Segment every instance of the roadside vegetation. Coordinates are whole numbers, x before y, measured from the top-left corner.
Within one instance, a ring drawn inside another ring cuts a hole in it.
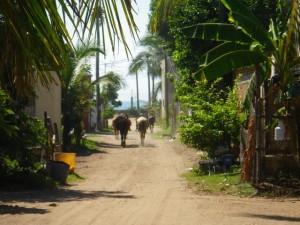
[[[299,15],[300,11],[299,0],[283,1],[214,0],[209,2],[201,0],[194,1],[190,0],[176,1],[152,0],[151,5],[151,17],[149,27],[151,32],[164,38],[172,49],[168,53],[176,65],[177,74],[175,75],[176,99],[181,103],[180,124],[179,130],[182,142],[198,150],[206,151],[210,159],[214,159],[219,146],[229,150],[237,157],[241,153],[243,157],[241,172],[241,179],[250,183],[261,193],[267,193],[266,190],[277,190],[281,187],[287,188],[286,183],[294,184],[294,191],[298,188],[297,179],[299,168],[299,151],[297,147],[299,132],[293,128],[299,125],[299,73],[294,71],[299,70]],[[267,167],[265,157],[269,155],[281,156],[276,151],[280,146],[280,142],[274,138],[274,130],[279,119],[284,120],[286,130],[284,140],[290,135],[288,142],[283,151],[288,151],[298,161],[291,166],[284,166],[293,162],[283,159],[278,169],[271,164]],[[242,71],[250,68],[254,71],[246,73],[249,84],[245,89],[247,93],[234,100],[235,80]],[[214,84],[219,77],[223,79],[218,85]],[[263,153],[258,153],[256,149],[261,149]],[[246,144],[240,150],[240,144]]]
[[[223,173],[215,174],[206,174],[201,171],[198,166],[189,172],[185,173],[183,176],[187,181],[189,187],[195,191],[203,193],[211,194],[216,195],[230,195],[242,197],[254,197],[257,193],[257,189],[250,184],[251,183],[241,181],[240,176],[240,167],[234,167],[232,172]]]
[[[288,177],[279,172],[278,176],[266,178],[265,181],[257,185],[255,185],[250,182],[245,181],[241,180],[240,171],[240,167],[236,166],[231,172],[221,173],[214,173],[208,174],[203,172],[199,167],[195,167],[190,171],[182,175],[186,179],[188,187],[197,192],[215,195],[228,195],[242,197],[264,197],[268,198],[285,197],[300,197],[300,179],[292,176]]]

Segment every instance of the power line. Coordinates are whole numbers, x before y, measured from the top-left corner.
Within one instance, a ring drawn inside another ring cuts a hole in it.
[[[133,60],[123,59],[119,59],[121,60],[118,60],[110,62],[101,63],[100,65],[112,65],[110,64],[114,65],[112,64],[123,63],[129,63]]]

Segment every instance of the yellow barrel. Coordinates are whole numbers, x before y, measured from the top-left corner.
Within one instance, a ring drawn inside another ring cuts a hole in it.
[[[70,165],[70,172],[74,172],[76,163],[76,153],[57,152],[55,152],[54,151],[53,156],[54,161],[59,161],[64,162]]]

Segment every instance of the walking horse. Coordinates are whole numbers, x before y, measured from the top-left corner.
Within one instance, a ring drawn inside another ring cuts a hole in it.
[[[144,146],[144,142],[146,131],[149,125],[148,121],[149,120],[145,117],[142,116],[138,118],[137,121],[138,130],[140,134],[141,144],[143,146]]]
[[[153,132],[153,131],[155,120],[155,116],[154,115],[150,115],[148,119],[149,125],[149,127],[152,134]]]
[[[117,137],[119,130],[121,137],[121,146],[124,147],[126,146],[126,139],[128,132],[129,129],[130,131],[131,122],[126,114],[122,113],[114,119],[113,118],[112,124],[116,137]]]

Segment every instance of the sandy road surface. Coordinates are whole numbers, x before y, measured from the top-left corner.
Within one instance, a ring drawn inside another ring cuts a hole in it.
[[[138,135],[135,131],[130,131],[127,142],[127,148],[120,148],[119,141],[115,140],[113,135],[96,135],[91,138],[100,143],[101,151],[87,156],[77,156],[76,173],[87,178],[82,182],[66,186],[59,190],[47,191],[31,191],[6,193],[0,192],[0,225],[145,225],[183,225],[216,224],[220,225],[233,224],[300,224],[300,201],[296,199],[279,199],[275,200],[257,199],[250,199],[222,196],[212,196],[197,194],[186,188],[184,180],[179,176],[196,162],[194,152],[175,142],[153,139],[148,132],[144,147],[140,147]]]

